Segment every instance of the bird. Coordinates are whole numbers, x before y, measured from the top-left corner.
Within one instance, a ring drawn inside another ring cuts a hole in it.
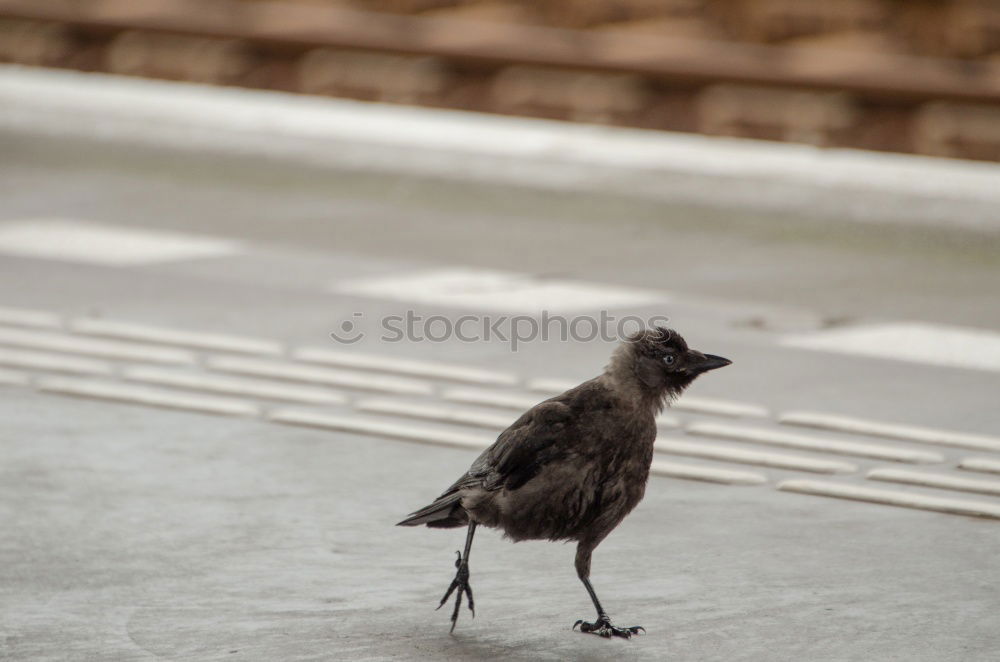
[[[655,417],[667,403],[679,396],[699,375],[731,364],[731,360],[689,348],[682,336],[672,329],[657,326],[644,328],[625,338],[615,349],[602,374],[530,408],[498,436],[462,476],[430,504],[410,514],[397,525],[437,528],[467,528],[464,552],[457,551],[456,574],[437,608],[441,608],[453,593],[457,596],[451,616],[451,633],[455,629],[464,595],[474,618],[475,608],[470,580],[469,559],[475,530],[480,526],[497,529],[514,542],[526,540],[577,541],[575,568],[597,611],[596,621],[577,620],[572,628],[603,637],[630,637],[646,630],[641,626],[620,627],[613,624],[590,582],[591,558],[595,549],[643,498],[652,460],[656,430]]]

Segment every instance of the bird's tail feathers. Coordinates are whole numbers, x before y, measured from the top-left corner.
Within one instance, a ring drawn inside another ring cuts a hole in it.
[[[396,524],[400,526],[416,526],[425,524],[432,527],[448,528],[461,526],[467,523],[467,518],[460,507],[461,494],[454,492],[442,496],[429,505],[412,513],[405,519]]]

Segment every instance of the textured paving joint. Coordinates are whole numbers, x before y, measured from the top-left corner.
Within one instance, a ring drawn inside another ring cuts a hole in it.
[[[315,348],[287,348],[275,341],[90,318],[64,319],[52,312],[0,307],[0,383],[9,386],[35,386],[40,392],[221,415],[259,417],[280,424],[307,426],[416,443],[482,450],[522,411],[574,384],[562,379],[530,378],[468,366]],[[656,476],[734,486],[774,485],[781,491],[986,518],[996,518],[1000,503],[929,495],[917,489],[1000,498],[1000,481],[972,477],[970,473],[1000,474],[1000,456],[949,460],[946,451],[963,448],[1000,453],[1000,438],[808,412],[786,412],[773,419],[767,409],[749,403],[683,396],[658,422],[661,432],[651,473]],[[918,471],[875,465],[871,462],[929,466],[933,471]],[[789,431],[788,426],[809,427],[825,431],[816,436]],[[899,489],[878,489],[860,486],[858,482],[894,483]],[[823,474],[828,481],[801,480],[795,474]]]

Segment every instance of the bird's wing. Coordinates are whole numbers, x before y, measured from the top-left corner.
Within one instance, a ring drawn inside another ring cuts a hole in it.
[[[538,404],[523,415],[500,435],[494,444],[481,454],[462,481],[463,485],[477,484],[490,490],[502,488],[516,489],[535,476],[544,465],[563,456],[572,449],[574,438],[572,408],[557,398]]]

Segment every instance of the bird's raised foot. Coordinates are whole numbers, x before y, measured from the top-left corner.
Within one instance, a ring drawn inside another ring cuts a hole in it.
[[[468,563],[463,560],[460,552],[456,552],[458,557],[455,563],[457,570],[456,576],[436,609],[440,609],[447,601],[454,591],[456,594],[456,599],[454,609],[450,619],[452,623],[450,631],[453,632],[456,625],[462,601],[463,595],[468,596],[468,607],[474,619],[475,615],[473,596],[469,580],[469,572]]]
[[[628,639],[640,632],[645,633],[645,629],[641,626],[621,627],[614,626],[607,616],[600,616],[598,620],[592,623],[579,620],[573,625],[573,629],[579,626],[581,632],[593,634],[607,638],[613,637],[619,637]]]

